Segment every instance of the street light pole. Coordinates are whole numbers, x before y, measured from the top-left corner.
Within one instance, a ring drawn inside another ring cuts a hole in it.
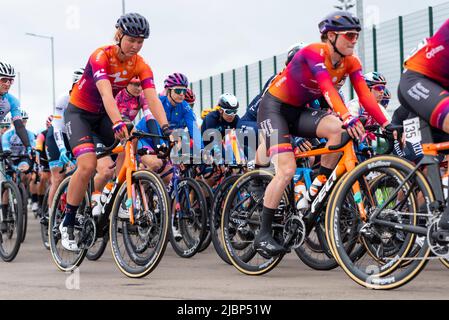
[[[122,14],[124,15],[126,11],[125,8],[125,0],[122,0]]]
[[[53,102],[53,107],[56,107],[55,88],[55,79],[54,52],[54,38],[53,36],[37,35],[39,34],[30,33],[26,33],[26,35],[40,38],[49,39],[51,42],[51,51],[52,71],[52,82]]]

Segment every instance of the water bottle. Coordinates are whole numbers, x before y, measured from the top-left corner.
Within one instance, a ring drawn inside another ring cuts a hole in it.
[[[108,182],[104,188],[102,192],[100,200],[102,205],[104,205],[105,204],[110,193],[114,185],[114,183],[112,182]]]
[[[307,194],[308,201],[312,201],[318,193],[321,188],[327,181],[327,180],[326,176],[322,175],[318,175],[320,176],[316,177],[311,186],[308,193]]]
[[[308,208],[308,204],[309,204],[306,197],[307,191],[305,184],[301,181],[300,180],[295,183],[294,191],[295,195],[295,201],[297,210],[303,210]]]

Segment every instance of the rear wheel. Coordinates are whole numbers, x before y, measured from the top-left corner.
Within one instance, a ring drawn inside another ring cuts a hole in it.
[[[57,190],[54,197],[52,207],[49,218],[49,225],[48,229],[49,235],[50,252],[55,263],[60,270],[66,272],[72,271],[81,265],[87,253],[87,249],[82,249],[76,252],[69,251],[63,248],[61,241],[61,234],[59,230],[59,225],[63,222],[65,208],[67,203],[67,190],[71,177],[67,177],[62,181]],[[84,200],[80,205],[76,214],[77,220],[84,215],[84,212],[87,206],[90,207],[90,198],[87,192],[84,199]],[[75,234],[76,240],[80,238],[82,226],[75,226]]]

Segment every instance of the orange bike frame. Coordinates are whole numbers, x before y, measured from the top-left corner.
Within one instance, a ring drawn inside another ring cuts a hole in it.
[[[328,192],[334,183],[340,179],[345,173],[350,171],[354,169],[358,163],[358,160],[354,151],[354,143],[351,139],[351,141],[341,148],[336,150],[330,150],[328,147],[309,151],[305,152],[295,152],[295,159],[314,157],[315,156],[320,156],[328,154],[343,153],[343,155],[339,161],[334,171],[333,176],[335,174],[334,181],[329,180],[323,188],[327,191],[322,192]],[[366,211],[361,201],[357,201],[357,205],[359,209],[360,215],[362,220],[365,221],[367,220],[367,216]],[[352,187],[354,195],[361,195],[360,185],[358,181]],[[329,182],[331,185],[328,185]]]
[[[133,190],[132,180],[132,176],[135,171],[137,171],[137,165],[134,153],[133,145],[131,141],[126,141],[125,147],[121,146],[116,147],[112,152],[113,154],[117,154],[125,152],[125,159],[123,164],[117,177],[116,182],[119,186],[126,182],[127,192],[127,199],[126,204],[129,209],[130,213],[130,221],[133,226],[134,222],[134,205],[133,200],[135,197],[135,190]]]

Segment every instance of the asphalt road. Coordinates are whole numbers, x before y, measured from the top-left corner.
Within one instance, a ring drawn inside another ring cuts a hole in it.
[[[354,299],[449,299],[449,271],[438,261],[431,262],[427,267],[413,282],[395,291],[374,291],[365,289],[355,284],[339,269],[326,272],[318,272],[310,269],[300,262],[295,254],[290,254],[271,272],[261,277],[250,277],[242,274],[231,266],[225,264],[216,254],[212,246],[208,250],[189,259],[182,259],[177,256],[169,245],[161,262],[155,271],[145,278],[136,280],[125,277],[116,267],[109,249],[99,261],[95,262],[85,260],[76,274],[61,273],[54,264],[49,252],[41,244],[38,221],[30,215],[27,239],[21,246],[19,254],[12,263],[0,262],[0,299],[186,299]]]

